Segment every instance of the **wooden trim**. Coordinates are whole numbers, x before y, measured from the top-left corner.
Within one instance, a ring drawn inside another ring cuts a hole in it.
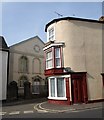
[[[53,68],[51,69],[45,70],[45,74],[44,72],[45,76],[46,76],[49,77],[47,76],[59,75],[63,75],[67,74],[63,72],[63,68]]]
[[[69,89],[70,91],[69,84],[69,78],[65,78],[66,82],[66,95],[67,101],[70,105],[71,104],[70,101],[70,93]]]
[[[72,85],[72,96],[74,99],[73,98],[72,102],[77,103],[78,102],[82,102],[87,103],[88,101],[87,87],[86,78],[86,72],[79,72],[75,73],[72,73],[71,75],[71,79],[73,84]],[[78,85],[81,84],[82,88],[82,94],[80,92],[80,88],[78,91],[79,86],[78,88]],[[77,83],[80,82],[81,79],[81,83]],[[79,98],[76,97],[77,95],[78,97]],[[74,90],[73,88],[74,86]],[[82,99],[81,97],[82,96]]]

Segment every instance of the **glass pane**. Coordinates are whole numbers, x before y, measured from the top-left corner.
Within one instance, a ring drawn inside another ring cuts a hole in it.
[[[46,63],[46,68],[52,68],[52,60],[47,60]]]
[[[57,97],[65,97],[65,91],[64,82],[64,78],[57,78]]]
[[[56,58],[56,67],[59,66],[60,66],[60,58]]]
[[[48,52],[46,55],[46,59],[51,59],[52,57],[52,52]]]
[[[53,40],[54,38],[54,28],[53,28],[49,30],[49,40]]]
[[[55,51],[55,56],[56,58],[60,58],[60,48],[56,48]]]
[[[51,94],[50,92],[51,97],[55,97],[55,80],[56,79],[52,78],[50,80],[50,86]]]

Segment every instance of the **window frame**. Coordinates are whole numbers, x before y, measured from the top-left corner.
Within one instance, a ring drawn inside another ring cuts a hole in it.
[[[62,59],[61,56],[62,52],[61,54],[61,47],[54,47],[55,52],[54,53],[55,55],[54,56],[55,66],[54,64],[55,68],[59,68],[62,67],[61,64],[62,60],[60,59]],[[59,59],[60,63],[60,65],[57,66],[56,63],[56,59]],[[56,49],[59,49],[59,57],[56,56]]]
[[[45,57],[46,61],[45,63],[46,65],[46,69],[50,69],[53,68],[53,54],[51,49],[50,51],[46,52],[46,59]],[[52,61],[52,66],[51,67],[47,67],[47,62],[50,62],[48,61]],[[50,53],[51,53],[51,57],[47,59],[47,54]]]
[[[48,99],[52,99],[61,100],[67,100],[66,95],[66,82],[65,77],[58,76],[60,77],[50,77],[48,78],[49,90],[49,94]],[[62,97],[58,97],[57,93],[58,89],[57,90],[57,85],[58,81],[57,83],[58,79],[56,78],[63,78],[64,84],[64,89],[63,87],[64,91],[64,96]],[[52,97],[51,94],[51,81],[50,83],[51,79],[55,79],[55,97]]]
[[[62,68],[63,65],[62,60],[63,54],[62,56],[63,52],[62,54],[62,48],[63,50],[62,46],[54,46],[45,51],[45,70],[46,70],[54,68]],[[47,61],[49,61],[52,60],[52,66],[51,67],[47,67]],[[51,58],[47,59],[47,53],[50,53],[48,52],[52,52]],[[59,50],[59,56],[56,56],[55,50],[58,48]],[[60,64],[58,65],[56,65],[56,59],[59,59]]]
[[[47,34],[47,42],[50,41],[54,41],[55,39],[55,27],[53,25],[52,27],[48,29]],[[51,34],[50,35],[50,33],[51,33]]]
[[[24,73],[28,73],[29,64],[29,60],[28,60],[27,56],[21,56],[19,59],[19,72]],[[25,61],[25,62],[24,63],[24,61]]]

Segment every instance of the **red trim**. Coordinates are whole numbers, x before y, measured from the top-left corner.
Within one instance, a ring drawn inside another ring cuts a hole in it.
[[[63,69],[64,68],[51,68],[53,69],[45,70],[45,76],[48,76],[46,77],[56,75],[60,75],[64,74]]]
[[[52,104],[56,104],[65,105],[70,105],[69,101],[67,100],[58,100],[48,99],[48,102]]]
[[[87,103],[88,101],[87,87],[86,78],[86,72],[82,72],[78,73],[79,72],[75,73],[71,73],[72,87],[72,95],[73,103],[77,103],[82,102]]]
[[[55,62],[55,47],[53,47],[53,65],[55,69],[56,60]]]
[[[88,100],[87,87],[86,78],[86,74],[84,74],[83,77],[83,91],[84,99],[84,103],[87,103],[88,101]]]
[[[63,66],[62,63],[63,62],[62,59],[63,58],[62,54],[63,52],[62,51],[62,47],[60,47],[60,57],[61,61],[60,59],[61,63],[61,68]]]
[[[69,89],[70,91],[69,86],[69,78],[65,78],[66,82],[66,93],[67,101],[70,105],[71,104],[70,101],[70,93]]]

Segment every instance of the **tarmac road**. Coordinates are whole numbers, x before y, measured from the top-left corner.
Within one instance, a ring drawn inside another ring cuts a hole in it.
[[[43,112],[39,112],[41,113],[37,112],[29,113],[24,113],[20,112],[19,114],[7,114],[2,117],[5,118],[102,118],[102,109],[101,108],[95,109],[96,108],[92,109],[84,110],[79,111],[81,110],[77,111],[68,112],[58,113],[59,112],[55,113],[49,113],[45,112],[47,113]]]
[[[67,106],[63,106],[50,104],[45,100],[40,99],[42,100],[38,101],[40,100],[36,100],[35,102],[31,102],[30,100],[30,103],[22,104],[15,105],[17,104],[15,104],[11,106],[4,106],[2,107],[2,111],[0,112],[0,116],[4,117],[3,118],[2,120],[4,120],[4,118],[13,118],[13,119],[14,120],[14,118],[98,118],[102,118],[102,114],[104,110],[103,111],[103,107],[102,103],[86,104],[77,105]]]

